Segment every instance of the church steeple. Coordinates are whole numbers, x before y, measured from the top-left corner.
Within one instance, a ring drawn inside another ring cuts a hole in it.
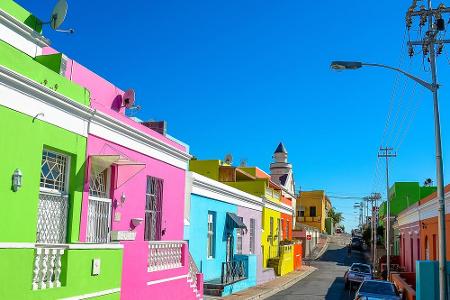
[[[275,160],[275,162],[282,163],[287,163],[287,151],[282,142],[280,142],[274,153],[273,157]]]

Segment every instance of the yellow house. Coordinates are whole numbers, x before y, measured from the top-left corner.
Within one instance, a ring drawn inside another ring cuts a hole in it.
[[[311,226],[318,228],[321,232],[325,232],[325,220],[327,216],[329,210],[332,206],[330,201],[323,190],[316,190],[312,191],[302,191],[297,199],[297,210],[296,214],[298,222]]]

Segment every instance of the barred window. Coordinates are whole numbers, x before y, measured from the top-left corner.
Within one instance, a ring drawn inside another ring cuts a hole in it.
[[[207,229],[208,227],[207,238],[207,257],[210,258],[214,258],[215,254],[215,245],[214,247],[215,239],[215,213],[210,211],[208,213],[208,224]]]
[[[109,177],[109,169],[106,169],[101,173],[95,176],[95,175],[90,177],[89,188],[89,195],[92,196],[100,198],[108,198],[109,192],[109,183],[108,185]]]
[[[67,193],[68,187],[67,176],[69,169],[69,157],[63,154],[46,149],[43,149],[41,164],[40,187],[37,224],[36,233],[36,243],[66,243],[68,203],[68,197]]]
[[[111,210],[111,205],[112,201],[109,198],[110,167],[99,174],[91,174],[89,188],[88,215],[87,238],[87,242],[94,243],[105,243],[109,242],[110,238]]]
[[[242,250],[243,246],[242,244],[243,240],[243,229],[238,228],[236,231],[236,250],[237,254],[242,254]],[[239,218],[243,223],[243,217],[239,217]]]
[[[273,224],[274,222],[273,217],[270,217],[270,229],[269,234],[272,238],[273,236],[273,228],[274,230],[273,226],[275,224]]]
[[[40,187],[52,190],[61,192],[61,193],[66,191],[67,171],[68,157],[65,155],[45,149],[44,148],[42,156],[41,169],[40,183]]]
[[[249,237],[250,245],[250,253],[255,254],[255,219],[251,218],[250,221],[250,239]]]
[[[146,200],[145,215],[145,226],[144,239],[147,241],[161,240],[161,226],[162,212],[163,190],[163,180],[155,177],[148,176],[147,179]]]

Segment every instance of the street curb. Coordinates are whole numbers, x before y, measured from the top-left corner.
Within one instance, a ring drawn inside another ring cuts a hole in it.
[[[301,280],[305,278],[318,269],[314,267],[308,267],[309,270],[306,271],[301,275],[295,278],[290,281],[285,283],[282,285],[267,292],[263,293],[247,298],[245,299],[248,300],[265,299],[277,293],[290,287]]]
[[[327,249],[329,245],[330,236],[329,238],[328,236],[325,244],[321,250],[318,254],[313,260],[317,260],[318,259],[324,254]]]

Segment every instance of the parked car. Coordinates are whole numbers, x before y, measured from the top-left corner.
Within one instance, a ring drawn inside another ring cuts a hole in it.
[[[357,291],[355,295],[355,300],[369,300],[367,299],[374,300],[380,299],[391,300],[398,300],[402,299],[401,295],[397,289],[394,284],[388,281],[376,280],[365,280],[361,285]]]
[[[356,286],[360,284],[362,282],[366,280],[372,280],[373,278],[372,270],[371,266],[367,264],[357,263],[353,263],[344,275],[345,288],[347,289],[351,286]]]
[[[342,234],[342,232],[343,232],[341,228],[336,228],[335,231],[336,234]]]

